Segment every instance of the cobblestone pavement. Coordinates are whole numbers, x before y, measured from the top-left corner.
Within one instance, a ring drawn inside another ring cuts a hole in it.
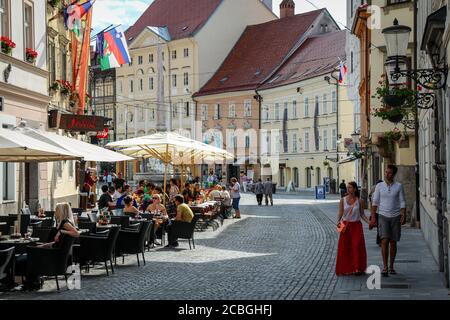
[[[176,249],[167,249],[159,247],[146,253],[147,265],[138,267],[135,257],[126,258],[124,266],[119,258],[115,274],[107,277],[105,271],[99,267],[89,273],[82,272],[81,290],[67,290],[63,284],[60,293],[56,292],[55,281],[47,280],[43,289],[37,292],[29,293],[17,292],[0,294],[0,299],[167,299],[193,300],[212,299],[250,300],[259,299],[289,300],[296,299],[352,299],[360,295],[364,298],[370,296],[362,288],[366,280],[361,277],[337,278],[334,274],[337,238],[334,225],[337,202],[332,200],[318,203],[309,195],[290,195],[276,194],[274,207],[256,207],[254,196],[245,193],[242,200],[243,218],[239,220],[227,219],[217,231],[196,232],[196,249],[190,251],[187,241],[180,240],[180,247]],[[434,297],[433,293],[424,290],[421,296]],[[447,297],[442,285],[439,292],[440,297]],[[394,289],[380,290],[386,295]],[[438,288],[439,284],[434,281],[432,290]],[[393,297],[405,299],[404,294],[395,296],[395,291]]]

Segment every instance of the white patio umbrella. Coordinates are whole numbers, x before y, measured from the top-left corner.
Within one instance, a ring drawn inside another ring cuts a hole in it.
[[[32,138],[14,130],[0,128],[0,162],[9,162],[20,163],[19,168],[19,199],[18,212],[20,212],[20,206],[22,202],[23,194],[24,175],[23,162],[49,162],[65,160],[80,160],[80,156],[69,151],[34,138]]]
[[[222,149],[217,148],[183,136],[172,132],[161,132],[151,135],[125,140],[110,143],[105,147],[117,149],[121,152],[127,155],[136,157],[153,158],[158,159],[165,164],[164,183],[164,192],[166,192],[167,172],[167,168],[169,164],[182,165],[195,163],[206,160],[211,161],[218,157],[225,159],[234,159],[233,155]]]
[[[15,128],[14,130],[34,139],[39,139],[39,140],[49,144],[66,150],[83,158],[84,161],[103,162],[117,162],[134,160],[134,158],[97,146],[83,141],[49,132],[34,129],[27,127],[22,123],[20,126]]]

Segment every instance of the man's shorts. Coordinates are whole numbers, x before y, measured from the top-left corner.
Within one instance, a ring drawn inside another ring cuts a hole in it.
[[[396,217],[392,218],[388,218],[380,214],[379,217],[378,223],[378,227],[380,238],[381,239],[386,239],[386,238],[396,242],[400,241],[401,234],[401,230],[400,215]]]

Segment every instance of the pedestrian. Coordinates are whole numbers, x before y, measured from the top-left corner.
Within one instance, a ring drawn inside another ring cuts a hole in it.
[[[234,214],[233,218],[240,219],[241,217],[239,206],[240,198],[241,198],[240,191],[240,185],[237,180],[237,179],[233,177],[231,180],[231,190],[232,206],[235,211],[235,216]]]
[[[345,232],[340,232],[336,264],[336,276],[351,275],[363,275],[367,267],[367,257],[363,229],[361,219],[369,224],[369,219],[364,213],[364,203],[360,198],[358,188],[356,182],[350,182],[347,186],[347,195],[340,200],[337,225],[339,226],[341,222],[346,225]]]
[[[395,259],[397,252],[397,242],[400,241],[401,233],[401,225],[404,225],[406,220],[406,205],[404,189],[401,183],[394,181],[398,168],[394,165],[388,165],[385,171],[385,181],[376,185],[372,198],[371,219],[370,229],[378,225],[378,229],[380,234],[381,244],[381,249],[383,261],[383,269],[382,274],[385,278],[389,274],[396,275],[394,267]],[[377,225],[376,218],[377,210],[379,216]],[[390,254],[389,269],[387,266]]]
[[[108,185],[108,187],[111,187],[112,183],[113,179],[112,181],[112,177],[111,173],[108,173],[106,180],[106,181]]]
[[[245,174],[244,172],[241,172],[240,182],[243,187],[244,193],[248,192],[247,191],[247,188],[248,178]]]
[[[273,206],[273,186],[272,182],[270,178],[267,178],[266,182],[264,184],[264,189],[265,203],[267,207],[270,199],[271,206]]]
[[[377,225],[377,229],[376,244],[380,246],[381,246],[381,241],[379,233],[378,222],[379,218],[378,211],[376,214],[376,218],[375,220]],[[382,180],[378,180],[376,184],[374,186],[373,185],[369,194],[369,199],[370,205],[372,202],[373,194],[375,191],[376,185],[384,181]]]
[[[341,198],[345,197],[347,190],[347,186],[344,179],[343,181],[342,179],[341,185],[340,183],[339,187]]]
[[[262,204],[263,197],[264,191],[264,184],[263,184],[261,179],[258,179],[258,182],[255,184],[254,189],[256,196],[258,205],[261,206]]]

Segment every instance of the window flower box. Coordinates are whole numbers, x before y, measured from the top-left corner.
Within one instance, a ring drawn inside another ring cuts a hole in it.
[[[16,46],[16,44],[8,38],[4,36],[2,36],[0,40],[1,42],[1,49],[2,53],[9,55],[13,54],[12,53],[12,51]]]
[[[38,55],[38,53],[34,50],[30,48],[26,48],[26,61],[30,63],[34,64]]]

